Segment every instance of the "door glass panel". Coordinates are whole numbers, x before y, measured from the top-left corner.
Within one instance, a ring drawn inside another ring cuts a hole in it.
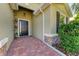
[[[20,36],[28,35],[28,21],[20,20]]]

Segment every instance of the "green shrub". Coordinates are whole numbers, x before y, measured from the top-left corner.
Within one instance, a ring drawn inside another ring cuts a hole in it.
[[[79,21],[72,21],[71,23],[67,24],[65,24],[61,25],[60,29],[59,30],[59,34],[61,42],[60,46],[61,44],[61,48],[62,47],[68,52],[72,53],[79,52]]]

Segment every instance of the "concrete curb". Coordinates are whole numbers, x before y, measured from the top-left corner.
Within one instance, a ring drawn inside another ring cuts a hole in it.
[[[44,41],[42,42],[44,43],[53,50],[57,52],[59,52],[57,53],[61,55],[59,56],[66,56],[66,55],[54,47],[50,45]]]

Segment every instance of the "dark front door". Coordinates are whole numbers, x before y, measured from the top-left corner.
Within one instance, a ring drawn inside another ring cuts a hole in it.
[[[28,21],[20,20],[20,36],[23,36],[28,35]]]

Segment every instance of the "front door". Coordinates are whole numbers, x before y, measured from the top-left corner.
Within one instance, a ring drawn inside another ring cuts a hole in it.
[[[28,21],[20,20],[19,22],[20,24],[20,28],[19,26],[20,30],[20,36],[23,36],[28,35]]]

